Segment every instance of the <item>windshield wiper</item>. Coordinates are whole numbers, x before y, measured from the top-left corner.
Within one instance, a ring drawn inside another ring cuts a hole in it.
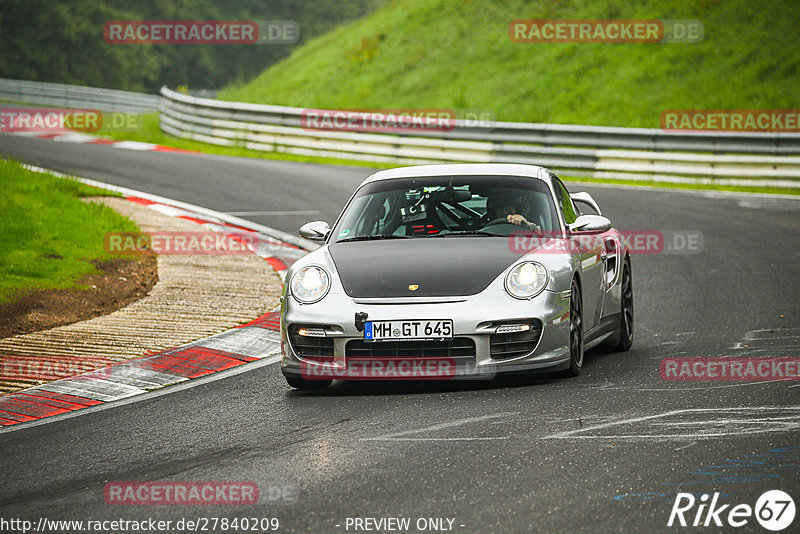
[[[500,234],[478,230],[468,230],[464,231],[459,231],[430,235],[427,237],[436,237],[459,236],[488,236],[505,237],[509,237],[506,235]]]
[[[352,237],[338,240],[338,242],[364,241],[370,240],[393,239],[408,239],[410,236],[391,235],[383,234],[377,234],[373,235],[369,235]]]

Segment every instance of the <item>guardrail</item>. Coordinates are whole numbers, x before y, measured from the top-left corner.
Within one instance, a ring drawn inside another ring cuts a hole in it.
[[[159,95],[154,95],[125,91],[43,82],[37,82],[0,78],[0,100],[14,102],[56,106],[60,107],[98,109],[104,111],[140,113],[158,110],[160,99]]]
[[[309,129],[302,127],[302,108],[232,102],[193,97],[162,87],[161,129],[172,135],[224,146],[240,146],[255,150],[388,163],[481,162],[536,163],[571,175],[633,180],[650,180],[680,182],[800,187],[800,134],[748,132],[671,132],[653,129],[500,122],[486,122],[476,125],[458,120],[450,131],[393,134]]]

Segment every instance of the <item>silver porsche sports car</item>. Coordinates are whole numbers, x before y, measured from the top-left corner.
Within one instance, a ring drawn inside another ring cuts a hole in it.
[[[513,164],[456,164],[415,166],[376,172],[356,189],[332,228],[322,220],[302,226],[300,235],[323,245],[296,262],[288,271],[281,303],[282,372],[291,387],[306,389],[326,387],[335,379],[443,379],[493,377],[496,373],[535,370],[562,371],[569,376],[581,373],[584,351],[602,343],[621,351],[630,349],[633,338],[633,294],[629,246],[588,193],[570,193],[554,173],[543,167]]]

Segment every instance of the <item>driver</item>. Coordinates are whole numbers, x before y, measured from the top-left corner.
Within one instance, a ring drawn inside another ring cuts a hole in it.
[[[540,231],[540,227],[536,224],[528,221],[522,213],[516,213],[524,210],[524,199],[505,194],[490,197],[487,201],[487,214],[489,220],[504,219],[509,223],[525,228],[529,230]],[[518,210],[518,206],[523,209]]]

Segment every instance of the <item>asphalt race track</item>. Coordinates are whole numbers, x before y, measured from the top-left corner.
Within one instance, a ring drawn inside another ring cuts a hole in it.
[[[690,254],[642,254],[634,256],[635,346],[625,354],[590,352],[580,378],[508,377],[476,382],[340,383],[321,393],[292,393],[275,365],[258,367],[101,410],[0,434],[0,516],[31,519],[194,519],[202,517],[278,517],[281,532],[354,532],[352,518],[406,517],[451,519],[453,532],[560,532],[673,531],[666,526],[677,492],[721,493],[720,503],[755,505],[760,494],[773,489],[785,490],[800,506],[800,382],[685,382],[660,379],[659,360],[669,356],[796,357],[800,351],[800,200],[572,185],[571,190],[589,190],[616,226],[625,230],[702,231],[703,249]],[[223,211],[292,233],[307,220],[333,220],[355,187],[371,170],[229,157],[139,152],[1,135],[0,152],[31,163]],[[261,487],[261,503],[249,506],[108,506],[102,492],[107,481],[164,481],[252,481]],[[740,531],[765,532],[752,517]]]

